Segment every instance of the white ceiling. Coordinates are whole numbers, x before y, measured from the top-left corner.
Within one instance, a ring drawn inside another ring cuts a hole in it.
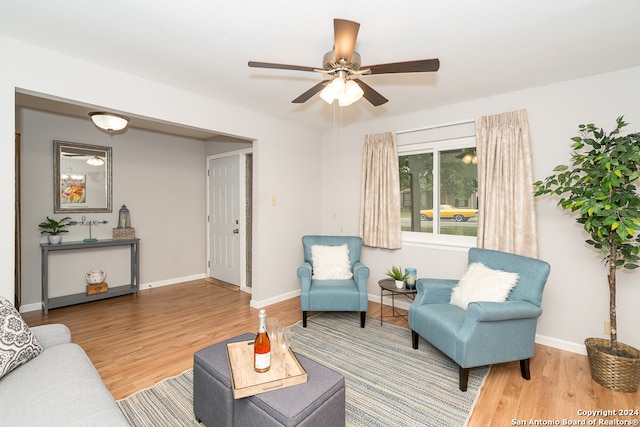
[[[249,68],[248,60],[321,67],[322,56],[333,47],[333,17],[361,22],[356,50],[361,54],[363,65],[439,57],[442,64],[438,73],[401,74],[363,76],[364,81],[390,100],[387,104],[374,108],[364,99],[342,111],[342,124],[347,124],[406,113],[551,83],[640,65],[640,0],[412,0],[397,2],[377,0],[326,0],[314,3],[298,0],[246,1],[180,0],[112,0],[105,2],[78,0],[0,0],[0,34],[201,95],[322,129],[333,127],[334,109],[316,96],[302,105],[289,102],[322,79],[319,73]]]

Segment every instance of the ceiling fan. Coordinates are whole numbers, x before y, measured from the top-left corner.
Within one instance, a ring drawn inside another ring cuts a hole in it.
[[[323,58],[323,69],[312,67],[252,61],[247,62],[249,67],[303,71],[320,72],[330,77],[317,84],[292,101],[294,103],[304,103],[317,93],[328,103],[332,103],[336,98],[341,106],[349,105],[364,96],[372,105],[379,106],[389,101],[378,92],[362,81],[359,77],[363,75],[399,73],[434,72],[439,70],[439,58],[391,63],[366,66],[361,66],[361,57],[355,50],[356,41],[360,24],[352,21],[340,19],[334,19],[334,50],[325,54]]]

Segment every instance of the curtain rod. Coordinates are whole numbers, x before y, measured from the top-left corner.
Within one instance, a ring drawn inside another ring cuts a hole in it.
[[[427,130],[439,128],[464,124],[472,123],[476,120],[473,119],[469,119],[471,120],[467,120],[436,125],[413,129],[400,131],[397,131],[396,134],[401,134]]]

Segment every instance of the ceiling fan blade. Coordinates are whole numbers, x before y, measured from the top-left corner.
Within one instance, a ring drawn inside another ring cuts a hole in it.
[[[355,49],[356,41],[360,25],[361,24],[351,21],[339,19],[334,19],[334,49],[336,62],[339,62],[341,58],[345,59],[346,63],[350,63]]]
[[[378,92],[365,83],[361,80],[357,79],[350,79],[357,83],[361,88],[364,92],[363,96],[374,106],[379,106],[389,101]]]
[[[440,64],[439,59],[435,58],[436,59],[431,59],[410,61],[367,66],[359,67],[362,69],[370,69],[370,74],[406,73],[423,72],[433,72],[438,71]]]
[[[292,65],[273,63],[250,61],[248,63],[249,67],[259,68],[280,69],[286,70],[305,71],[315,71],[317,68],[312,67]]]
[[[323,80],[308,90],[292,101],[292,103],[304,103],[317,93],[319,93],[329,82],[330,84],[330,80]]]

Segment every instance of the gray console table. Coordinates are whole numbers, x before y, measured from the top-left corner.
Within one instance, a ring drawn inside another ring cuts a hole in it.
[[[92,301],[139,292],[139,243],[140,239],[115,240],[101,240],[94,242],[66,242],[55,244],[41,243],[41,266],[42,302],[44,315],[50,309]],[[130,246],[131,253],[130,258],[131,271],[130,276],[131,283],[125,285],[114,287],[109,287],[108,291],[103,293],[91,295],[87,295],[83,293],[68,295],[52,298],[48,298],[48,284],[49,280],[48,267],[48,261],[49,253],[53,251],[78,250],[86,250],[113,246]]]

